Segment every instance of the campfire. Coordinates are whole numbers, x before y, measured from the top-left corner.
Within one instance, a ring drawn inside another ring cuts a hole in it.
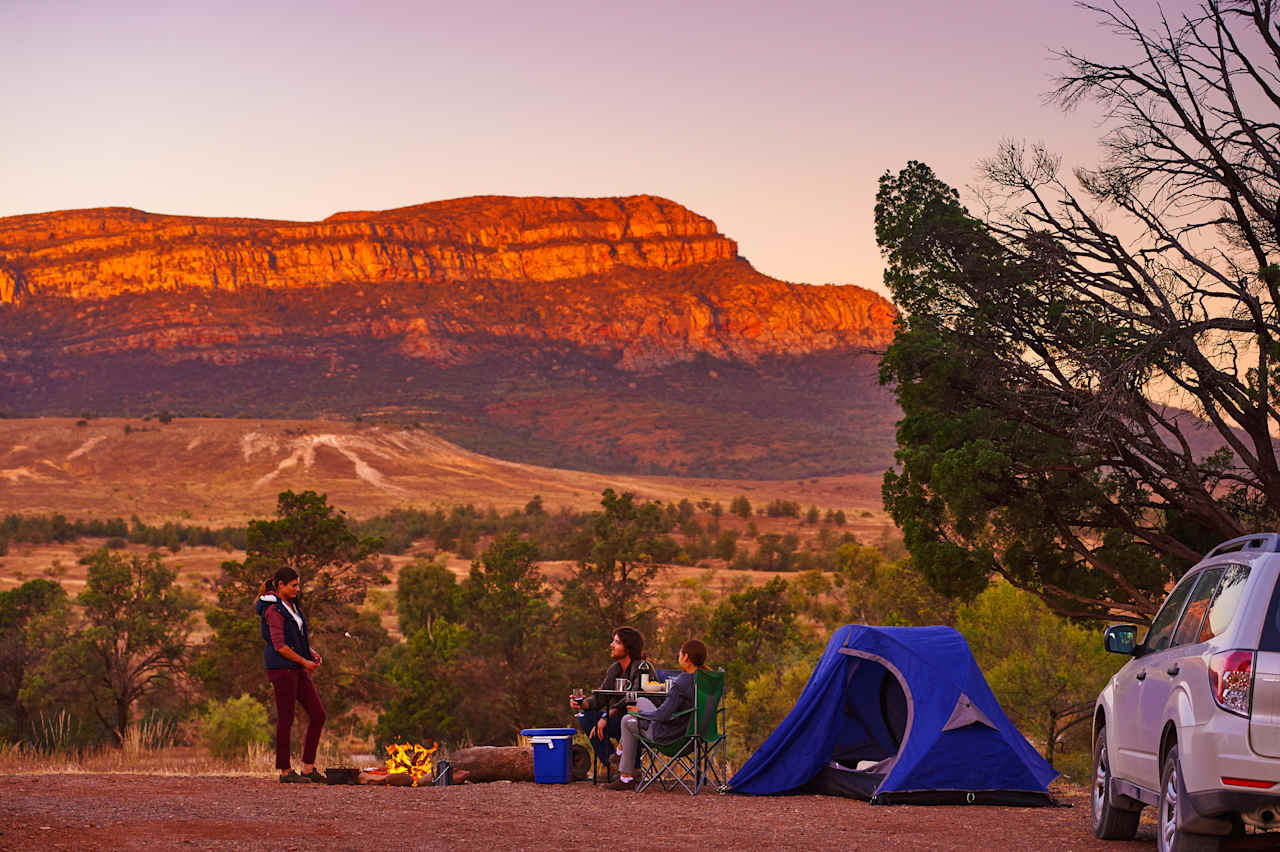
[[[424,776],[430,780],[432,776],[432,756],[437,750],[438,744],[432,742],[429,748],[419,744],[393,744],[385,747],[388,757],[385,763],[388,776],[399,774],[408,774],[412,779],[412,786],[416,787]]]

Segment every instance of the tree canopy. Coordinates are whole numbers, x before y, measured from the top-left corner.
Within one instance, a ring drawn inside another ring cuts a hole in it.
[[[1277,523],[1280,479],[1272,434],[1280,425],[1275,403],[1280,353],[1280,137],[1274,117],[1280,105],[1280,52],[1273,1],[1211,0],[1190,15],[1143,22],[1122,7],[1092,8],[1131,50],[1133,61],[1090,59],[1067,50],[1055,95],[1064,108],[1095,100],[1111,122],[1099,166],[1064,175],[1059,159],[1043,147],[1006,142],[984,166],[978,216],[922,162],[882,177],[876,207],[877,238],[887,259],[886,281],[903,313],[898,334],[882,361],[882,380],[896,384],[900,405],[898,469],[885,476],[884,499],[917,563],[940,592],[977,595],[993,572],[1041,595],[1058,612],[1088,616],[1119,612],[1139,622],[1152,617],[1167,584],[1214,543]]]
[[[61,619],[51,620],[40,633],[44,649],[39,663],[26,670],[20,695],[28,706],[45,710],[81,703],[118,742],[123,742],[136,703],[150,694],[173,689],[184,673],[184,665],[198,604],[197,595],[174,585],[177,569],[162,564],[157,554],[127,557],[102,549],[89,556],[86,585],[76,599],[82,610],[78,617],[63,609]],[[45,609],[61,595],[43,595]]]

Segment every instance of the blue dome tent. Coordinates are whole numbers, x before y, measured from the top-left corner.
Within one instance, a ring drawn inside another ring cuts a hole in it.
[[[1003,713],[962,636],[950,627],[879,627],[848,624],[835,632],[792,711],[731,779],[728,788],[737,793],[767,795],[794,792],[819,792],[868,799],[874,804],[938,804],[1051,805],[1047,786],[1058,774],[1025,739]]]

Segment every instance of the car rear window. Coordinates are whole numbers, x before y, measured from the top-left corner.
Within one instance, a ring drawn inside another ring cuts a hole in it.
[[[1259,650],[1270,652],[1280,651],[1280,584],[1273,589],[1271,598],[1259,643]]]
[[[1221,580],[1210,602],[1208,614],[1197,641],[1206,641],[1222,633],[1229,627],[1242,600],[1247,580],[1250,573],[1250,567],[1242,564],[1231,564],[1226,567]]]

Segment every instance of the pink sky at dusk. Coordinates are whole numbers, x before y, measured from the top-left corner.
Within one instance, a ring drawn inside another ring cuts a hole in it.
[[[4,156],[0,163],[0,216],[70,208],[118,205],[165,213],[314,220],[340,210],[387,208],[477,194],[604,196],[650,193],[670,198],[714,219],[758,270],[786,281],[857,283],[882,291],[871,217],[878,176],[920,158],[956,187],[975,180],[975,163],[1008,137],[1047,142],[1071,165],[1093,163],[1099,129],[1096,110],[1065,115],[1042,100],[1057,69],[1049,50],[1064,47],[1104,57],[1125,52],[1089,11],[1047,0],[740,3],[419,3],[365,2],[83,3],[3,0],[0,15],[6,46],[0,57],[0,113],[6,117]],[[1170,14],[1188,5],[1164,4]]]

